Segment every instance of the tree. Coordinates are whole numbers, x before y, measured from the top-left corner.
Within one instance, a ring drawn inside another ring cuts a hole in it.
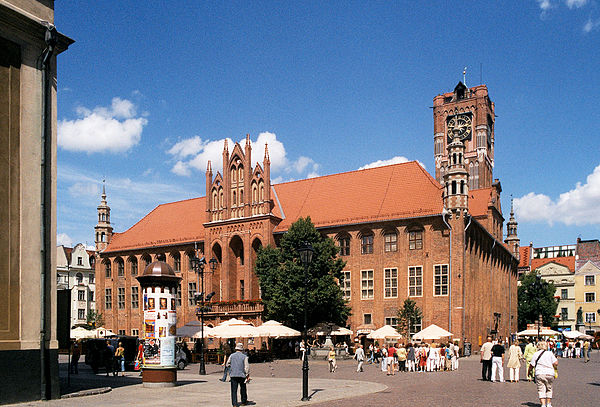
[[[526,329],[527,323],[535,323],[541,313],[543,321],[546,325],[551,325],[557,310],[558,301],[555,297],[555,287],[553,283],[544,280],[539,277],[535,271],[524,274],[521,278],[521,284],[518,288],[518,324],[519,330]]]
[[[398,320],[398,325],[397,329],[405,338],[409,338],[411,333],[414,329],[415,325],[421,322],[422,318],[422,311],[417,305],[415,301],[411,299],[406,299],[403,304],[402,308],[398,310],[397,316]]]
[[[103,315],[95,310],[91,309],[90,309],[87,314],[86,319],[86,323],[92,328],[97,328],[103,326],[104,322],[103,319]]]
[[[281,240],[278,248],[268,246],[258,250],[255,271],[259,279],[266,318],[277,320],[295,329],[302,330],[304,325],[304,288],[305,284],[304,269],[297,250],[304,242],[310,243],[314,250],[313,260],[308,269],[308,290],[307,299],[308,327],[324,321],[344,326],[350,314],[350,308],[343,298],[343,294],[337,282],[341,280],[345,262],[337,257],[338,249],[331,238],[324,237],[316,230],[309,217],[297,219]]]

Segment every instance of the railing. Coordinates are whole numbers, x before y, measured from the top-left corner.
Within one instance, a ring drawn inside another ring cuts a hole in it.
[[[236,302],[218,302],[210,304],[209,308],[211,309],[206,312],[207,315],[213,314],[226,313],[230,314],[241,313],[260,313],[264,311],[264,306],[262,301],[238,301]]]

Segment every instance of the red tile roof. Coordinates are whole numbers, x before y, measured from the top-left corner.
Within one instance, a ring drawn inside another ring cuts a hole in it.
[[[310,216],[315,226],[319,227],[431,215],[441,213],[443,205],[441,185],[415,161],[405,163],[343,173],[279,184],[273,187],[282,207],[285,217],[275,230],[279,232],[287,230],[294,221],[301,217]]]
[[[285,231],[300,217],[310,216],[316,226],[321,227],[435,215],[441,213],[443,206],[441,185],[415,161],[399,164],[360,170],[279,184],[272,186],[274,204],[273,215],[282,219],[275,232]],[[203,225],[206,221],[205,198],[202,197],[160,205],[124,233],[114,233],[105,253],[126,250],[186,243],[203,240],[205,234]],[[469,205],[472,214],[476,216],[486,215],[492,188],[470,191]]]
[[[520,257],[519,268],[529,267],[530,264],[531,248],[530,246],[523,246],[519,248],[520,253]]]
[[[206,214],[205,197],[191,199],[160,205],[125,232],[113,234],[111,241],[104,252],[111,252],[145,247],[162,246],[199,241],[204,240],[204,229],[203,224],[206,220]]]
[[[534,270],[540,267],[552,262],[563,265],[569,268],[570,272],[575,272],[575,256],[568,256],[566,257],[545,258],[543,259],[531,259],[531,270]]]

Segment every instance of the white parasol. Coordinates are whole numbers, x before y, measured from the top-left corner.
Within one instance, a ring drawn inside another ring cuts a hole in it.
[[[308,334],[312,336],[321,336],[325,335],[338,336],[352,335],[353,333],[352,331],[346,328],[340,327],[335,324],[330,324],[325,322],[321,322],[316,325],[308,330]]]
[[[277,321],[273,320],[269,320],[256,328],[259,332],[261,337],[271,337],[276,338],[291,337],[295,337],[302,336],[300,332],[291,328],[285,326],[281,323]]]
[[[94,331],[86,329],[82,327],[78,327],[76,328],[71,330],[70,333],[70,338],[76,340],[96,337],[96,335]]]
[[[259,337],[260,335],[256,327],[254,327],[251,323],[240,320],[234,319],[220,323],[217,327],[213,328],[207,336],[217,338],[242,338]]]
[[[396,329],[389,325],[384,325],[384,326],[368,334],[367,339],[384,340],[388,339],[395,340],[402,338],[402,335],[398,333]]]
[[[424,329],[413,335],[413,339],[428,340],[436,340],[440,339],[444,337],[450,337],[454,335],[452,333],[432,323],[431,325]]]

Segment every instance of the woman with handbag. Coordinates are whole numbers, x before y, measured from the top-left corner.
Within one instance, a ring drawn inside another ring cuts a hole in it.
[[[554,354],[547,350],[547,342],[538,342],[537,347],[538,351],[533,356],[530,363],[528,365],[528,371],[535,375],[535,382],[537,386],[539,399],[542,407],[551,407],[551,401],[553,394],[553,383],[558,370],[558,361]]]

